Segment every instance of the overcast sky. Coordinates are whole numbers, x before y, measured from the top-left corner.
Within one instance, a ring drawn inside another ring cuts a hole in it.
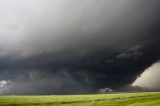
[[[0,0],[0,94],[43,94],[85,92],[93,92],[99,89],[107,87],[112,88],[118,88],[123,86],[130,85],[149,67],[160,59],[160,51],[159,47],[160,43],[160,17],[159,13],[160,7],[160,0],[153,0],[155,1],[147,0],[89,0],[85,1],[79,0]],[[146,81],[144,80],[139,83],[139,87]],[[154,79],[154,77],[148,76],[147,79]],[[150,71],[149,73],[154,75],[155,71]],[[152,86],[148,82],[147,87]],[[160,79],[156,77],[157,83]],[[156,70],[160,68],[158,66]]]

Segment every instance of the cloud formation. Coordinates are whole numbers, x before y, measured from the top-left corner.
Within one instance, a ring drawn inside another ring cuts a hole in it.
[[[143,73],[133,84],[134,85],[135,85],[148,88],[152,89],[156,89],[154,90],[159,89],[160,89],[159,79],[160,71],[159,73],[160,67],[160,63],[159,62],[152,65],[152,66],[146,69]]]
[[[4,80],[0,81],[0,89],[2,89],[6,87],[10,82],[11,81],[7,81]]]
[[[160,14],[159,16],[160,3],[158,0],[154,1],[146,0],[102,0],[98,1],[94,0],[83,1],[77,0],[40,0],[36,1],[30,0],[0,0],[0,7],[0,32],[0,80],[11,80],[12,84],[5,89],[5,93],[16,93],[20,94],[35,93],[39,94],[46,93],[50,94],[55,93],[92,92],[96,91],[98,89],[108,87],[112,89],[132,84],[141,73],[147,68],[160,59],[160,50],[158,46],[160,41]]]

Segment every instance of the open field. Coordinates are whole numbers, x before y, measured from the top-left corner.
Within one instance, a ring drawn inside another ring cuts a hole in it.
[[[86,95],[62,95],[44,96],[0,96],[0,106],[160,106],[160,92],[148,92],[146,93],[129,93],[111,94],[104,94]]]

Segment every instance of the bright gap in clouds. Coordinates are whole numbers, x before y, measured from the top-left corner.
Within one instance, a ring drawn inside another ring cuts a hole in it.
[[[153,89],[160,89],[160,85],[159,81],[160,77],[159,79],[160,73],[160,63],[156,63],[154,64],[150,67],[143,72],[145,73],[142,73],[141,77],[137,78],[137,80],[131,85],[135,86],[139,86],[148,88]]]
[[[10,82],[11,81],[1,80],[0,83],[0,89],[5,88]]]

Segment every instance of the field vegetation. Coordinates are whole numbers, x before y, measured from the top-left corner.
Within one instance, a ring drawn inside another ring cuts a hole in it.
[[[0,96],[0,106],[160,106],[160,92],[147,92],[145,93],[126,93],[108,94],[102,94],[84,95],[55,95],[33,96]]]

